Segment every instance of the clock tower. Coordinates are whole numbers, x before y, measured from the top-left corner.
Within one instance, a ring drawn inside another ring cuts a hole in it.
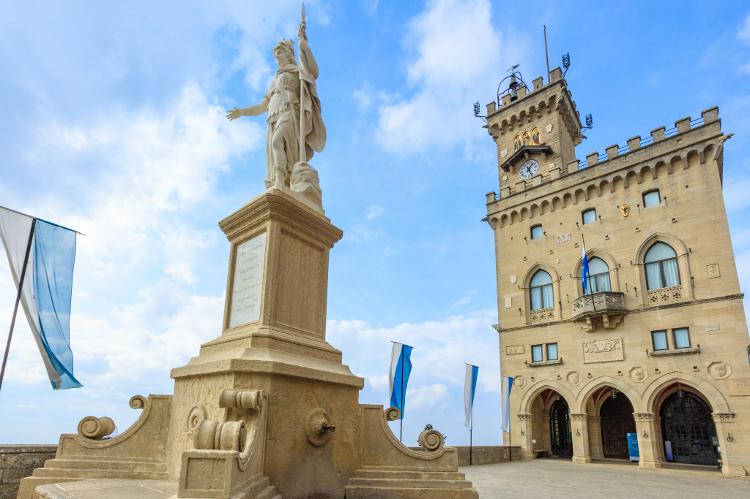
[[[574,148],[582,141],[582,124],[570,91],[560,69],[556,68],[549,73],[549,82],[545,85],[542,77],[535,79],[530,90],[516,71],[505,80],[510,82],[507,88],[498,95],[498,100],[487,105],[487,129],[497,145],[501,197],[507,197],[556,178],[577,167]]]

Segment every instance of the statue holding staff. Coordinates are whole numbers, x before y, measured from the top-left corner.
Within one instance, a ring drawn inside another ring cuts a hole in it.
[[[227,113],[227,118],[232,121],[242,116],[256,116],[266,112],[268,125],[267,136],[267,169],[265,183],[267,189],[288,187],[320,203],[320,191],[317,172],[307,163],[315,153],[323,150],[326,139],[326,131],[321,114],[321,107],[316,88],[316,80],[318,76],[318,66],[307,41],[305,16],[303,4],[301,21],[298,32],[299,64],[295,59],[293,41],[283,39],[276,45],[273,51],[278,67],[271,85],[262,102],[246,108],[235,108]]]

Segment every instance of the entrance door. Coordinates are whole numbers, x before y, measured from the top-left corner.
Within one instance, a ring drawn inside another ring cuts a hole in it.
[[[691,464],[718,465],[712,440],[716,435],[715,427],[711,417],[710,410],[700,398],[688,392],[678,392],[669,396],[662,405],[660,412],[662,420],[662,429],[664,440],[671,442],[672,453],[674,462]]]
[[[635,433],[636,429],[633,414],[633,408],[627,397],[620,393],[615,399],[608,397],[600,409],[601,422],[602,440],[604,457],[609,458],[628,459],[628,454],[627,433]]]
[[[562,457],[572,457],[572,438],[570,430],[569,409],[565,400],[560,399],[553,404],[550,410],[550,423],[551,445],[552,454]]]

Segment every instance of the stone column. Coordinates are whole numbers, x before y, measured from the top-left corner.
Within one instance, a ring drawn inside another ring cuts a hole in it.
[[[520,440],[518,444],[521,448],[521,454],[523,459],[532,459],[534,458],[532,437],[533,435],[532,427],[533,423],[533,415],[529,413],[522,413],[517,415],[518,417],[518,424]]]
[[[634,413],[634,417],[636,425],[636,431],[638,436],[639,456],[639,467],[644,468],[658,468],[662,466],[663,462],[660,456],[659,448],[662,444],[657,437],[659,433],[657,430],[657,422],[654,413]]]
[[[585,413],[570,413],[571,427],[571,431],[573,443],[573,455],[572,462],[578,464],[591,463],[591,456],[589,443],[588,424],[588,415]]]
[[[589,434],[589,441],[591,452],[591,459],[604,459],[601,432],[601,417],[597,416],[588,416]]]
[[[735,458],[738,453],[736,449],[738,435],[733,425],[735,413],[712,413],[712,417],[714,422],[721,455],[722,465],[722,474],[728,477],[733,476],[746,477],[745,471],[746,463],[738,463]]]

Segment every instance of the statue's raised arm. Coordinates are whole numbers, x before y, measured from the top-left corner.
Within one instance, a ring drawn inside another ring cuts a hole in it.
[[[289,189],[304,201],[322,211],[318,174],[308,163],[315,153],[323,150],[326,140],[326,130],[322,119],[320,102],[316,86],[319,68],[308,44],[303,6],[302,17],[298,32],[299,65],[295,59],[293,41],[283,39],[275,47],[273,53],[278,66],[271,86],[261,102],[246,108],[234,108],[225,115],[231,121],[243,116],[253,116],[267,112],[267,168],[265,182],[266,188]]]

